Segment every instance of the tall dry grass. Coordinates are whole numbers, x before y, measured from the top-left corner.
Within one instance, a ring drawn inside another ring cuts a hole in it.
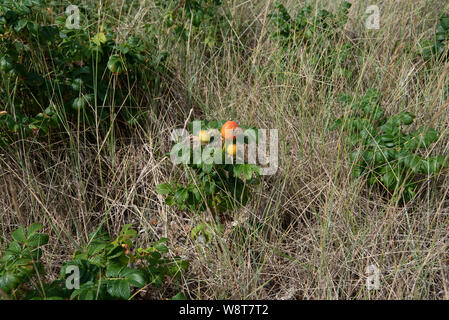
[[[97,141],[89,141],[81,128],[67,133],[73,142],[44,144],[33,141],[21,141],[13,148],[1,150],[0,165],[0,247],[4,247],[14,227],[38,221],[46,225],[52,240],[45,250],[45,259],[57,275],[62,260],[77,246],[86,242],[88,234],[101,224],[115,235],[124,223],[133,223],[140,233],[139,243],[144,244],[161,237],[170,238],[171,253],[188,257],[190,269],[183,277],[182,287],[187,296],[194,299],[449,299],[449,220],[448,197],[449,183],[447,170],[436,181],[425,184],[417,200],[404,208],[351,177],[348,150],[338,133],[328,130],[332,120],[346,111],[338,101],[338,95],[344,92],[361,94],[371,87],[382,92],[382,105],[388,114],[403,110],[417,114],[417,124],[430,124],[443,133],[437,147],[446,154],[448,150],[448,63],[435,64],[430,70],[418,55],[421,40],[431,36],[439,15],[449,9],[446,1],[405,0],[401,1],[377,1],[382,13],[380,30],[367,30],[364,25],[364,12],[370,1],[355,1],[343,37],[351,42],[359,55],[347,58],[354,75],[348,80],[336,70],[329,70],[330,77],[322,78],[311,60],[311,54],[321,54],[322,48],[312,41],[310,49],[283,50],[270,37],[273,27],[266,16],[273,1],[233,0],[224,5],[233,13],[218,49],[211,54],[193,37],[188,43],[171,43],[168,66],[172,72],[165,91],[155,99],[162,111],[149,117],[149,121],[125,136],[98,137]],[[183,179],[182,171],[171,164],[165,154],[170,148],[169,135],[172,129],[182,127],[192,110],[192,117],[225,119],[232,118],[245,125],[279,129],[279,170],[275,175],[266,177],[250,203],[232,214],[231,219],[224,224],[224,232],[206,246],[189,238],[190,230],[202,220],[211,219],[206,215],[191,216],[164,204],[164,199],[154,191],[158,183]],[[376,265],[380,271],[381,288],[369,291],[366,287],[366,267]],[[147,1],[142,8],[145,12],[134,22],[133,31],[140,32],[139,25],[152,20],[153,1]],[[285,5],[294,12],[305,2],[288,0]],[[334,7],[335,1],[307,1],[317,6]],[[319,62],[326,66],[329,58],[321,56]],[[339,43],[330,43],[338,54]]]

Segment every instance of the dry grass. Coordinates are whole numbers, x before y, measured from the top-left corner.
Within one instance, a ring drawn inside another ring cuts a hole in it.
[[[82,131],[71,133],[72,143],[42,144],[30,141],[18,143],[14,149],[0,151],[0,223],[2,248],[15,227],[37,221],[46,225],[52,240],[45,250],[45,258],[57,274],[62,260],[72,252],[76,244],[83,244],[92,230],[102,224],[115,235],[124,223],[132,223],[141,232],[139,240],[143,245],[160,237],[170,238],[172,253],[187,256],[191,264],[183,279],[183,290],[190,298],[207,299],[449,299],[449,216],[448,199],[449,183],[447,171],[423,187],[419,198],[410,206],[402,207],[365,186],[364,181],[352,179],[345,146],[336,132],[328,131],[328,123],[346,111],[337,101],[338,94],[346,91],[362,93],[372,87],[382,92],[382,105],[388,113],[406,110],[416,114],[418,124],[429,123],[443,133],[437,147],[447,154],[449,64],[438,64],[431,71],[416,54],[421,40],[430,36],[439,14],[449,8],[446,1],[415,0],[379,1],[382,13],[380,30],[365,30],[362,17],[368,2],[362,1],[353,7],[345,36],[351,38],[361,57],[351,57],[356,81],[349,81],[334,71],[324,82],[317,72],[306,50],[283,52],[268,35],[272,27],[266,18],[266,9],[271,0],[228,1],[233,17],[229,32],[214,55],[205,54],[202,46],[192,39],[188,48],[179,43],[171,48],[170,67],[174,74],[165,93],[157,98],[164,111],[150,119],[149,123],[114,141],[101,136],[96,142],[88,141]],[[182,179],[181,171],[163,155],[170,149],[169,132],[182,126],[192,108],[194,115],[209,119],[233,119],[246,125],[280,129],[279,170],[274,176],[266,177],[253,200],[224,224],[224,232],[206,247],[190,239],[189,230],[208,215],[193,217],[165,205],[164,199],[154,191],[158,183]],[[381,270],[381,289],[370,291],[366,289],[367,265],[375,265]],[[288,8],[298,8],[300,4],[290,0]],[[136,24],[143,23],[146,17],[140,17]],[[322,52],[316,46],[312,51],[316,54]],[[313,1],[319,6],[327,1]]]

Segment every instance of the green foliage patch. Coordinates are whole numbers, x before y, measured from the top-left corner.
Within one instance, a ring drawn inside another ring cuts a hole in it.
[[[449,60],[449,15],[444,15],[440,17],[439,22],[436,29],[435,34],[432,39],[427,42],[424,47],[422,54],[425,60],[429,60],[433,58],[438,59]]]
[[[432,128],[424,126],[406,131],[405,128],[413,124],[415,116],[408,112],[404,111],[392,116],[387,116],[379,104],[380,94],[374,90],[370,90],[362,97],[354,97],[350,95],[343,95],[340,101],[351,107],[349,115],[337,119],[331,127],[332,130],[339,129],[346,133],[344,137],[351,147],[352,151],[350,158],[352,165],[354,177],[365,176],[369,185],[379,185],[392,196],[397,196],[405,203],[415,198],[418,189],[424,180],[434,177],[444,168],[448,165],[446,158],[440,154],[430,155],[433,145],[439,138],[439,133]]]
[[[33,134],[47,134],[52,129],[60,126],[71,120],[78,121],[82,119],[91,126],[98,121],[101,125],[109,123],[101,121],[117,114],[129,125],[135,125],[142,117],[143,113],[141,109],[129,106],[140,106],[137,101],[139,90],[134,88],[137,82],[151,84],[149,90],[156,90],[158,76],[164,56],[159,54],[153,47],[148,47],[136,36],[129,36],[120,41],[115,29],[107,25],[88,24],[88,21],[96,21],[95,10],[81,11],[81,24],[79,29],[67,27],[65,13],[58,15],[48,10],[49,1],[43,0],[4,0],[0,5],[0,68],[2,85],[0,91],[0,144],[9,144],[18,137],[27,137]],[[125,106],[120,108],[112,106]]]
[[[334,38],[340,33],[346,22],[351,4],[347,2],[342,2],[335,13],[322,9],[315,12],[310,4],[303,7],[293,17],[282,3],[276,2],[273,10],[269,16],[276,28],[275,32],[272,34],[273,38],[278,40],[285,46],[299,46],[309,44],[312,40],[317,41]]]
[[[157,5],[165,9],[164,20],[168,30],[172,30],[177,37],[186,41],[189,37],[194,38],[199,37],[203,43],[207,45],[211,48],[215,47],[217,43],[221,38],[220,32],[225,31],[226,21],[222,8],[223,0],[185,0],[181,1],[157,1]]]
[[[236,162],[230,163],[226,163],[226,157],[229,157],[225,150],[225,146],[221,149],[214,148],[210,150],[212,158],[215,152],[221,152],[221,164],[204,162],[194,163],[194,158],[195,146],[190,149],[190,156],[187,160],[185,166],[185,171],[188,183],[186,185],[179,183],[166,183],[158,185],[157,192],[166,196],[166,203],[169,205],[176,205],[179,209],[183,210],[187,209],[191,212],[200,212],[209,209],[216,213],[223,213],[229,210],[234,210],[238,207],[247,203],[250,197],[250,193],[251,187],[260,183],[260,169],[257,165],[247,163],[237,164]],[[204,130],[214,130],[218,132],[217,139],[222,139],[218,131],[226,121],[201,121],[201,127]],[[191,127],[190,127],[191,137],[195,137]],[[202,145],[196,147],[205,150]]]
[[[178,257],[171,258],[167,255],[169,251],[166,245],[167,239],[161,239],[152,245],[145,248],[138,248],[133,252],[133,241],[137,236],[137,232],[129,225],[125,225],[116,239],[112,240],[106,233],[99,230],[91,234],[87,246],[75,252],[72,259],[63,263],[59,278],[50,282],[45,281],[46,273],[42,260],[42,247],[47,244],[49,239],[47,235],[39,232],[44,227],[36,223],[26,228],[20,227],[12,233],[13,240],[0,258],[0,289],[2,294],[1,298],[9,297],[16,299],[73,299],[86,300],[109,299],[130,299],[134,297],[136,290],[151,285],[155,287],[162,287],[167,276],[174,278],[178,277],[188,268],[188,262]],[[79,272],[79,288],[70,278],[74,266]],[[73,285],[67,287],[67,282]]]

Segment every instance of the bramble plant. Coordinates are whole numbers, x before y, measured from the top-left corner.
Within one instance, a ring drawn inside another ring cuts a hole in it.
[[[200,212],[209,209],[215,214],[223,213],[229,210],[234,210],[240,206],[244,206],[250,198],[251,187],[260,183],[260,167],[255,164],[245,163],[239,163],[234,160],[242,154],[237,150],[239,145],[234,142],[239,132],[243,133],[243,129],[238,127],[233,121],[226,122],[222,121],[201,121],[201,132],[192,132],[193,128],[190,124],[190,139],[198,141],[197,146],[190,149],[185,166],[185,170],[188,182],[186,185],[179,183],[164,183],[157,186],[157,192],[166,196],[166,204],[171,205],[177,205],[179,209],[183,210],[187,209],[191,212]],[[221,159],[220,163],[210,163],[203,161],[194,164],[194,152],[199,150],[207,150],[213,158],[217,152]],[[251,141],[256,141],[257,137],[249,135],[245,139],[243,147]],[[176,152],[176,144],[172,151]],[[220,127],[224,130],[219,131]]]
[[[45,0],[4,0],[0,5],[0,68],[2,85],[0,91],[0,127],[1,131],[0,144],[6,145],[18,137],[26,137],[33,133],[47,134],[50,130],[70,120],[84,120],[89,124],[94,124],[96,118],[102,126],[107,123],[100,121],[116,113],[130,125],[136,124],[143,114],[136,108],[122,107],[115,111],[112,105],[125,106],[137,99],[136,94],[129,94],[134,82],[145,80],[146,84],[156,83],[155,79],[147,79],[144,70],[156,71],[151,73],[156,78],[159,64],[164,58],[157,56],[150,60],[144,57],[155,50],[144,46],[139,38],[130,35],[123,41],[117,39],[115,31],[106,25],[87,24],[90,15],[94,15],[97,10],[86,10],[82,15],[83,24],[79,29],[66,27],[67,16],[63,14],[58,16],[48,7],[49,3]]]
[[[194,32],[189,36],[199,35],[204,43],[211,48],[215,47],[216,42],[219,40],[219,31],[222,30],[225,22],[224,17],[219,11],[222,4],[222,0],[184,0],[180,1],[168,1],[157,2],[157,5],[166,8],[166,13],[164,16],[165,23],[168,28],[172,29],[177,36],[187,41],[190,31]]]
[[[276,2],[273,11],[268,15],[276,27],[276,31],[272,34],[273,38],[278,39],[284,46],[293,45],[300,45],[307,44],[312,38],[317,39],[335,37],[345,24],[347,20],[347,17],[351,4],[347,2],[341,2],[335,14],[323,9],[319,10],[315,13],[312,9],[312,5],[306,5],[299,10],[293,18],[283,4]]]
[[[398,196],[401,201],[405,203],[415,198],[418,189],[422,182],[436,175],[449,164],[443,155],[430,155],[431,146],[439,140],[439,133],[433,129],[425,126],[407,132],[402,129],[413,124],[415,116],[408,112],[403,111],[393,116],[386,116],[379,103],[380,95],[376,90],[370,90],[360,99],[347,95],[342,95],[341,102],[351,107],[350,115],[339,118],[331,127],[332,131],[338,128],[348,134],[344,137],[353,150],[350,156],[354,177],[365,177],[369,185],[380,185],[392,196]]]
[[[269,15],[269,17],[275,27],[274,31],[271,35],[274,40],[280,44],[281,49],[287,53],[285,57],[281,62],[287,67],[292,65],[290,60],[298,55],[293,55],[287,50],[300,50],[305,52],[308,60],[314,67],[316,74],[323,77],[342,76],[349,80],[355,73],[356,63],[352,63],[357,56],[356,52],[357,48],[348,38],[345,34],[344,27],[347,21],[349,11],[351,4],[347,2],[341,2],[335,13],[322,9],[315,11],[311,5],[304,6],[299,10],[295,16],[291,15],[282,3],[276,2],[273,10]]]
[[[165,244],[169,239],[161,239],[153,245],[144,249],[138,247],[135,253],[130,252],[133,245],[132,240],[137,236],[137,232],[129,227],[131,225],[125,225],[117,238],[111,242],[107,234],[101,232],[92,234],[88,245],[84,250],[75,252],[74,257],[71,261],[65,263],[61,271],[62,279],[67,275],[66,268],[70,266],[78,266],[80,271],[80,287],[72,292],[71,298],[88,299],[129,299],[133,296],[131,288],[141,288],[150,284],[160,288],[163,284],[165,276],[178,277],[188,266],[188,262],[177,257],[173,259],[162,256],[169,252]]]
[[[429,60],[433,58],[439,59],[441,58],[445,60],[449,60],[449,15],[444,15],[440,17],[438,26],[437,26],[435,34],[432,40],[428,41],[424,46],[422,54],[425,60]]]
[[[13,242],[12,240],[0,259],[0,288],[2,295],[9,295],[15,299],[25,297],[29,291],[40,292],[45,290],[42,280],[45,273],[41,258],[43,252],[41,247],[48,243],[48,236],[38,232],[44,227],[39,224],[33,224],[27,229],[20,227],[12,233]],[[27,290],[24,285],[30,283],[33,278],[38,278],[38,284],[34,281],[32,284],[33,289]],[[7,298],[4,296],[0,296],[0,298]]]
[[[60,272],[60,278],[50,283],[44,282],[45,272],[43,264],[40,259],[42,255],[42,248],[48,241],[48,236],[37,232],[44,227],[39,224],[33,224],[27,229],[20,227],[12,233],[13,240],[0,260],[0,289],[4,299],[10,296],[16,299],[78,299],[82,300],[105,299],[131,299],[138,293],[133,290],[149,286],[162,287],[166,276],[177,277],[188,268],[188,262],[177,257],[171,258],[167,257],[168,249],[166,245],[167,239],[162,239],[147,248],[138,248],[132,253],[133,241],[138,233],[129,225],[125,225],[116,239],[111,240],[106,233],[98,231],[91,234],[88,245],[74,253],[72,260],[65,262]],[[79,279],[71,279],[71,271],[75,267],[78,271]],[[67,287],[67,282],[71,283],[71,287]],[[176,298],[182,296],[181,292]]]

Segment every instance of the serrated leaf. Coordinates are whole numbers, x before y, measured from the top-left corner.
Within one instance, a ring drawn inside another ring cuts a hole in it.
[[[34,223],[28,227],[27,230],[27,237],[29,237],[36,233],[38,231],[44,228],[42,224],[38,223]]]
[[[107,292],[113,297],[125,300],[129,299],[129,298],[131,294],[130,284],[128,280],[118,279],[120,280],[108,280],[107,287]]]
[[[13,239],[21,243],[25,243],[26,239],[24,228],[25,227],[21,226],[13,232],[12,231],[12,235]]]
[[[133,269],[131,268],[125,268],[121,271],[120,276],[126,278],[130,284],[136,287],[140,288],[146,285],[145,277],[142,271]]]
[[[156,190],[157,193],[163,195],[169,194],[172,193],[173,189],[173,188],[170,184],[166,183],[161,184],[157,185]]]
[[[188,190],[184,188],[181,188],[177,190],[174,196],[175,201],[178,203],[182,203],[186,201],[189,195]]]
[[[33,248],[37,248],[44,245],[48,243],[49,238],[48,235],[44,234],[34,234],[30,236],[27,241],[27,245],[28,245]]]
[[[121,271],[126,267],[118,263],[112,262],[114,261],[110,261],[107,263],[106,270],[106,277],[111,277],[111,278],[115,277],[119,277]]]
[[[16,241],[12,241],[9,245],[2,258],[2,260],[11,258],[21,253],[22,249],[21,245]]]
[[[166,246],[163,244],[157,244],[153,246],[155,247],[154,248],[158,251],[164,253],[168,253],[169,251],[167,247],[168,246]]]
[[[120,236],[123,238],[130,239],[128,238],[133,238],[137,236],[137,231],[131,228],[132,226],[132,224],[128,224],[124,226],[120,232]]]

